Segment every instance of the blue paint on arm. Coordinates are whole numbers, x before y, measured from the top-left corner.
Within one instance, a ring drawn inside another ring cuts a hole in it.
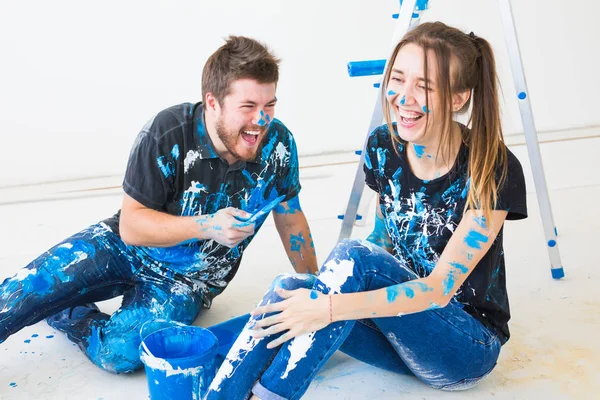
[[[464,265],[460,263],[456,262],[450,262],[449,264],[453,267],[459,271],[464,274],[468,272],[468,268]]]
[[[287,210],[283,203],[278,204],[274,209],[274,212],[280,214],[294,214],[298,211],[300,212],[302,211],[299,200],[298,196],[296,196],[285,203],[287,206]]]
[[[313,289],[310,293],[310,298],[313,299],[313,300],[318,298],[318,292],[314,290]]]
[[[290,234],[290,249],[293,251],[299,251],[302,247],[306,246],[306,242],[301,232],[298,235]]]
[[[394,302],[396,299],[399,293],[397,289],[397,286],[391,286],[386,288],[387,297],[387,301],[390,303]]]
[[[473,218],[473,220],[482,228],[486,229],[487,227],[486,222],[487,222],[485,217],[483,216],[478,216]]]
[[[443,282],[443,292],[444,296],[447,296],[451,292],[454,287],[455,279],[454,272],[452,269],[447,275]]]
[[[489,239],[488,237],[474,230],[470,230],[466,237],[465,236],[464,242],[470,247],[476,249],[481,249],[481,243],[487,243]]]

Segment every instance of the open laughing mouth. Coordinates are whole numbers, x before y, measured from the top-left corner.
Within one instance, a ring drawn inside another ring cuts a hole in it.
[[[425,114],[420,112],[410,111],[399,109],[398,112],[400,119],[399,123],[400,122],[403,126],[410,127],[414,126]]]
[[[249,145],[251,146],[255,145],[258,141],[260,135],[263,131],[264,130],[257,129],[255,130],[242,130],[241,132],[241,136],[244,141]]]

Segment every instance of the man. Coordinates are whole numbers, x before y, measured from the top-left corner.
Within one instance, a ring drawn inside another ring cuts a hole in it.
[[[145,125],[132,148],[123,184],[125,194],[120,212],[111,218],[85,229],[49,250],[0,286],[0,343],[20,329],[46,318],[50,325],[66,333],[97,366],[115,373],[130,372],[142,366],[139,358],[140,330],[164,320],[192,324],[203,306],[210,307],[213,298],[222,292],[237,272],[244,251],[274,206],[275,223],[295,271],[316,273],[317,265],[310,230],[297,198],[300,189],[296,147],[292,135],[282,123],[274,118],[279,61],[260,42],[244,37],[231,37],[207,60],[202,77],[203,103],[177,105],[162,111]],[[122,307],[111,316],[100,312],[93,302],[109,299],[123,294]]]

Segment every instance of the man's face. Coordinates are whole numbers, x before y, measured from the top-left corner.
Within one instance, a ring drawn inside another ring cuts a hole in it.
[[[216,120],[215,126],[218,137],[226,149],[226,154],[221,156],[229,161],[241,160],[245,161],[254,160],[261,148],[261,144],[266,134],[270,123],[274,117],[275,105],[277,100],[275,96],[276,90],[276,83],[263,84],[251,79],[239,79],[231,83],[230,92],[217,107]]]

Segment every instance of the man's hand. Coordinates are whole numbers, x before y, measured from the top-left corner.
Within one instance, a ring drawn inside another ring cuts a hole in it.
[[[247,219],[251,216],[248,212],[231,207],[220,210],[213,214],[199,216],[194,220],[198,224],[199,234],[199,238],[211,239],[227,247],[232,248],[238,245],[241,241],[254,234],[255,223],[248,224],[236,218]]]

